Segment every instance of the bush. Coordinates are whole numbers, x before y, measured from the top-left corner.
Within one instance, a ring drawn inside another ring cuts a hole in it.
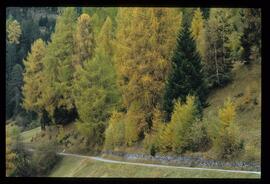
[[[144,128],[146,127],[146,123],[144,115],[146,113],[142,112],[142,111],[139,104],[137,103],[132,103],[127,112],[124,119],[125,127],[125,144],[128,146],[132,146],[136,141],[140,140],[141,137],[138,135],[143,135]]]
[[[196,121],[191,127],[189,136],[190,138],[190,145],[189,150],[194,151],[205,151],[209,149],[211,142],[210,136],[208,134],[206,125],[201,121]]]
[[[104,148],[107,149],[112,149],[118,146],[122,146],[124,143],[125,129],[125,125],[123,119],[123,114],[119,112],[113,112],[112,116],[110,118],[108,127],[105,132],[105,141]]]
[[[261,154],[260,147],[258,148],[257,149],[254,145],[256,144],[250,144],[252,143],[248,144],[245,146],[245,150],[244,159],[250,162],[259,161],[260,161]]]
[[[53,168],[60,159],[56,152],[56,147],[54,143],[47,143],[49,144],[42,145],[34,152],[32,160],[33,163],[36,171],[36,176],[46,176],[51,169],[53,169]]]
[[[230,160],[240,156],[240,155],[244,149],[244,144],[243,140],[240,140],[238,134],[239,136],[239,131],[237,126],[235,123],[236,112],[234,103],[232,103],[230,99],[227,99],[224,104],[224,106],[220,109],[218,114],[219,118],[219,122],[218,135],[214,140],[214,147],[217,157],[221,159]]]
[[[150,148],[150,155],[155,156],[156,152],[156,148],[154,144],[152,144]]]
[[[162,131],[163,133],[164,125],[164,118],[165,114],[158,108],[157,108],[154,109],[153,117],[152,121],[152,125],[149,133],[145,133],[145,137],[143,141],[144,148],[149,151],[151,155],[155,152],[157,152],[160,150],[161,142],[160,142]]]
[[[187,98],[186,103],[180,103],[180,101],[176,101],[174,105],[174,110],[172,116],[171,121],[164,126],[159,127],[160,132],[158,138],[158,147],[160,151],[164,153],[172,151],[176,153],[180,153],[181,154],[187,151],[195,151],[204,150],[208,149],[211,141],[207,131],[207,126],[203,122],[198,120],[200,113],[198,109],[197,99],[193,96],[188,95]]]
[[[27,127],[27,126],[30,122],[31,121],[27,118],[20,115],[17,115],[15,119],[16,125],[17,125],[23,128]]]
[[[173,133],[172,136],[173,136],[172,141],[172,148],[174,152],[178,153],[182,153],[188,150],[192,150],[193,143],[192,140],[192,130],[191,128],[196,121],[196,120],[198,113],[195,100],[196,100],[194,96],[187,96],[187,99],[186,104],[181,104],[179,101],[175,103],[174,110],[173,112],[171,121],[169,126],[172,126]]]
[[[13,172],[11,176],[22,177],[31,177],[36,176],[37,173],[33,162],[32,161],[32,154],[28,151],[21,147],[21,149],[17,149],[16,151],[15,168],[16,168],[14,172]]]
[[[30,122],[31,123],[27,125],[27,127],[23,130],[25,131],[33,129],[40,126],[40,122],[38,120],[34,120]]]
[[[55,144],[50,143],[41,145],[39,148],[32,153],[26,150],[22,143],[18,142],[16,148],[16,153],[15,166],[16,168],[12,175],[12,176],[23,177],[44,176],[46,176],[48,173],[55,165],[59,160],[60,158],[56,153],[56,151]]]

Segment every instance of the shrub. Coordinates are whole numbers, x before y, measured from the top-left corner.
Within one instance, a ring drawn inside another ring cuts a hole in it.
[[[144,130],[143,131],[143,126],[144,128],[146,123],[145,121],[144,112],[142,112],[141,108],[139,104],[140,103],[132,103],[127,112],[124,119],[125,127],[125,144],[128,146],[132,146],[135,142],[139,140],[140,136]]]
[[[16,150],[15,167],[16,168],[14,172],[13,172],[11,176],[22,177],[29,177],[36,176],[37,173],[33,162],[32,161],[32,157],[31,159],[32,154],[26,150],[25,149],[23,146],[18,146]]]
[[[59,131],[57,135],[57,142],[61,144],[65,136],[65,133],[63,127],[60,127]]]
[[[235,123],[236,112],[235,111],[235,106],[233,102],[231,102],[230,98],[225,101],[225,102],[223,107],[218,111],[219,123],[220,125],[218,131],[218,135],[214,141],[214,148],[216,152],[218,158],[227,160],[232,159],[233,159],[239,156],[240,154],[244,149],[244,143],[242,139],[241,141],[238,135],[239,135],[239,131],[237,126]]]
[[[28,118],[21,115],[17,115],[15,119],[16,125],[20,126],[20,127],[24,128],[29,124],[31,120],[28,119]]]
[[[154,144],[152,144],[150,148],[150,155],[155,156],[156,152],[156,149]]]
[[[201,145],[207,146],[210,141],[209,137],[207,134],[206,126],[202,122],[197,119],[200,115],[198,109],[198,105],[196,97],[187,95],[186,103],[181,103],[180,101],[176,101],[174,105],[174,109],[171,120],[168,124],[166,124],[160,134],[159,141],[159,148],[163,153],[172,151],[176,153],[183,153],[186,151],[197,151],[203,149]]]
[[[248,144],[245,146],[245,150],[244,159],[251,162],[256,161],[260,161],[261,154],[260,147],[259,149],[254,146],[254,144],[250,144],[252,143]]]
[[[205,151],[208,149],[209,149],[211,142],[209,134],[208,136],[207,128],[204,122],[202,121],[198,121],[198,120],[191,126],[190,131],[189,138],[190,136],[190,146],[189,150],[194,151]]]
[[[145,149],[149,151],[152,156],[153,152],[156,152],[160,150],[161,143],[159,142],[161,141],[160,138],[164,128],[164,112],[162,112],[159,108],[155,108],[154,110],[152,122],[152,126],[149,133],[145,133],[145,137],[143,143]]]
[[[48,173],[55,165],[59,160],[61,158],[56,154],[56,150],[55,143],[51,143],[43,144],[37,148],[34,152],[30,152],[26,150],[24,145],[22,143],[18,142],[17,143],[16,149],[15,168],[16,168],[12,175],[12,176],[23,177],[44,176],[46,176]]]
[[[104,148],[107,149],[112,149],[115,147],[120,146],[124,144],[125,129],[125,125],[123,121],[123,114],[119,112],[113,112],[112,116],[110,118],[108,127],[105,132],[105,141]]]
[[[59,160],[61,158],[57,155],[56,150],[56,148],[55,143],[47,143],[49,144],[44,144],[42,145],[34,152],[32,160],[33,163],[36,171],[37,176],[46,176],[48,173],[55,165]]]
[[[90,143],[91,142],[95,142],[90,140],[96,140],[95,136],[94,135],[94,129],[92,124],[90,123],[86,123],[82,122],[79,120],[77,120],[76,124],[75,122],[76,128],[81,136],[83,136],[86,140],[86,145],[89,145]]]
[[[171,121],[169,126],[172,126],[173,132],[172,137],[173,135],[172,143],[172,147],[174,152],[178,153],[182,153],[187,150],[191,150],[193,142],[192,141],[192,135],[191,128],[195,122],[196,120],[196,115],[198,115],[198,112],[196,107],[195,100],[196,100],[194,96],[187,96],[187,99],[186,104],[181,104],[179,101],[175,103],[174,110]]]

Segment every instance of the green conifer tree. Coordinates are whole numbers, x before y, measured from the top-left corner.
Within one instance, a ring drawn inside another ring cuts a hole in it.
[[[175,50],[174,56],[172,58],[172,70],[166,83],[163,106],[164,110],[167,112],[166,119],[168,120],[170,119],[170,115],[173,109],[173,104],[174,100],[180,99],[184,103],[188,94],[197,95],[202,106],[205,102],[207,89],[204,80],[204,76],[202,72],[202,68],[201,59],[196,49],[195,42],[192,37],[189,29],[185,23],[183,29],[179,35],[177,46]]]

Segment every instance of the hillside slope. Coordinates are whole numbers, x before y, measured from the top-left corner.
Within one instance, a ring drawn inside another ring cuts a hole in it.
[[[236,122],[239,126],[240,130],[240,136],[244,141],[246,149],[245,153],[242,159],[249,161],[260,161],[261,137],[261,65],[256,63],[249,66],[237,63],[234,67],[233,72],[233,79],[229,84],[222,88],[212,91],[208,98],[209,107],[204,110],[204,118],[215,120],[214,118],[217,117],[218,109],[223,106],[224,100],[229,96],[235,104],[237,109]]]

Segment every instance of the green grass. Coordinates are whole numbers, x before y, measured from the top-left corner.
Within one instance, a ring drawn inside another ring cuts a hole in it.
[[[49,177],[118,177],[141,178],[260,178],[260,175],[254,174],[236,173],[232,173],[216,171],[191,170],[182,169],[174,168],[156,168],[144,166],[140,166],[121,164],[110,163],[106,163],[89,159],[73,157],[71,156],[65,156],[55,167],[49,175]]]
[[[22,138],[23,142],[29,143],[34,136],[36,136],[37,133],[40,133],[41,129],[42,128],[39,127],[32,129],[21,133]]]

